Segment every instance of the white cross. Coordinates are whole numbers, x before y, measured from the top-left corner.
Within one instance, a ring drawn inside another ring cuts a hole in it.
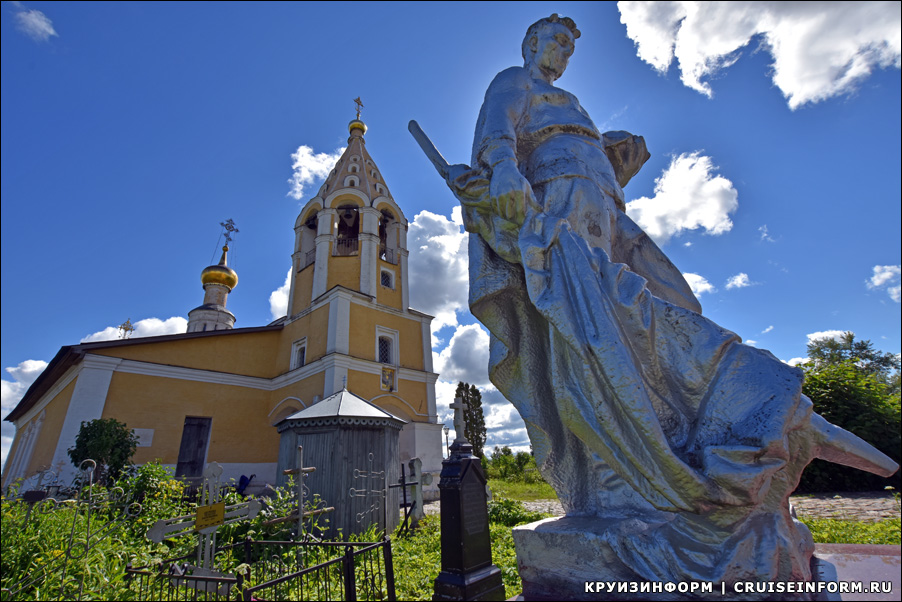
[[[454,410],[454,420],[453,418],[456,434],[455,443],[461,443],[466,442],[464,431],[464,417],[463,413],[468,407],[461,397],[456,397],[453,403],[451,403],[449,407]]]
[[[218,527],[246,519],[254,518],[263,506],[259,500],[250,501],[224,507],[223,522],[197,530],[195,529],[198,513],[157,521],[147,533],[147,537],[156,543],[161,543],[163,540],[197,532],[200,538],[198,553],[198,564],[208,576],[213,573],[212,561],[215,553],[216,532]],[[223,470],[222,466],[214,462],[208,465],[203,474],[204,481],[198,500],[198,510],[219,503],[220,497],[220,480]],[[196,575],[201,576],[201,572],[195,571]]]

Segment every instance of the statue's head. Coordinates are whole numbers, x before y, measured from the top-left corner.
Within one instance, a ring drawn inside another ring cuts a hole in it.
[[[535,64],[552,82],[562,75],[573,52],[575,40],[581,35],[573,20],[567,17],[560,17],[555,13],[549,17],[541,19],[529,27],[521,47],[526,68]]]

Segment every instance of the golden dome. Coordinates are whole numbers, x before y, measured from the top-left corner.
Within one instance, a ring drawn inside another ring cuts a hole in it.
[[[228,246],[224,246],[222,256],[218,265],[212,265],[206,268],[202,271],[201,278],[203,285],[212,284],[218,284],[226,286],[231,290],[237,286],[238,280],[237,272],[227,266],[227,257]]]
[[[367,130],[367,126],[359,118],[351,121],[348,126],[349,133],[353,133],[354,129],[360,129],[363,134],[365,134]]]

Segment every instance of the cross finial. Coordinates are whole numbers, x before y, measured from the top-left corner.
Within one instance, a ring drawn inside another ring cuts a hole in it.
[[[356,119],[359,120],[360,118],[360,114],[361,110],[364,106],[360,97],[358,96],[354,101],[354,102],[357,106],[356,111]]]
[[[120,339],[127,339],[136,329],[131,323],[129,317],[126,322],[122,324],[118,327],[120,332]]]
[[[231,242],[232,238],[231,234],[240,232],[235,225],[233,219],[230,218],[224,222],[219,223],[226,231],[225,235],[226,245],[227,245]]]
[[[464,417],[463,413],[466,408],[467,410],[467,405],[461,397],[456,397],[454,401],[449,407],[454,410],[454,420],[453,418],[456,434],[455,442],[462,441],[466,441],[464,434]]]

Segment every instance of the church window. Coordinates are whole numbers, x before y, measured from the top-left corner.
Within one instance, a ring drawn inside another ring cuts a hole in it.
[[[379,337],[379,363],[392,364],[392,340],[388,337]]]
[[[344,183],[344,187],[357,187],[359,184],[359,179],[355,176],[349,176],[345,179]]]
[[[382,286],[387,288],[394,289],[393,280],[393,273],[388,270],[382,269],[380,275],[380,281]]]
[[[303,338],[293,343],[292,348],[290,369],[293,370],[302,367],[306,365],[306,353],[307,339]]]
[[[386,194],[386,190],[385,189],[382,185],[377,183],[375,186],[377,193],[382,194]]]
[[[357,165],[351,165],[349,168],[349,172],[352,173],[357,173],[359,170],[359,166]]]
[[[357,255],[358,251],[359,215],[357,206],[351,205],[346,205],[338,208],[337,212],[338,220],[337,235],[333,245],[333,256],[350,256]]]

